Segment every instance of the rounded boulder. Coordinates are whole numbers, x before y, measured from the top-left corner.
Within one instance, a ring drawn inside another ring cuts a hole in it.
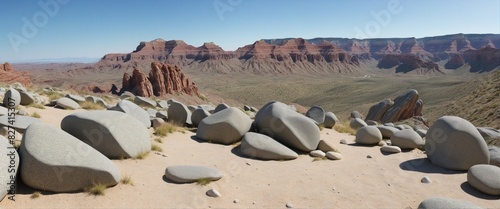
[[[254,158],[265,160],[288,160],[295,159],[299,156],[294,151],[283,145],[271,138],[265,135],[256,133],[248,132],[243,137],[241,144],[241,152],[245,155],[249,157]]]
[[[410,149],[419,148],[425,145],[424,141],[420,135],[411,129],[406,129],[399,131],[395,132],[391,138],[390,139],[392,143],[392,145],[400,147],[402,149]]]
[[[223,144],[232,144],[241,140],[242,136],[250,130],[252,123],[251,119],[244,113],[240,110],[233,107],[221,111],[207,117],[201,121],[198,127],[196,134],[197,137],[203,140]]]
[[[373,126],[367,126],[360,128],[357,132],[355,136],[355,142],[359,144],[368,145],[377,145],[382,139],[382,135],[378,128]]]

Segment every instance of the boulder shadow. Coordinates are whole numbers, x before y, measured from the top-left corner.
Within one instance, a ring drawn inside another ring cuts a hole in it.
[[[239,157],[249,159],[256,159],[245,155],[241,152],[241,145],[237,145],[239,146],[236,146],[231,149],[231,153]]]
[[[429,159],[425,158],[421,158],[419,159],[415,159],[409,160],[402,162],[399,166],[402,170],[419,172],[433,174],[431,173],[448,174],[457,174],[464,173],[461,171],[455,171],[446,169],[432,164]]]
[[[162,178],[164,182],[168,183],[182,185],[180,184],[184,184],[186,183],[181,183],[175,182],[169,179],[164,175],[163,174]]]
[[[210,143],[199,138],[194,135],[190,137],[191,139],[199,143]]]
[[[36,192],[40,192],[42,196],[43,195],[47,196],[59,194],[75,194],[84,193],[84,191],[83,190],[79,191],[69,192],[57,192],[46,191],[38,189],[32,188],[25,184],[21,179],[19,175],[16,181],[16,194],[25,195],[30,195]],[[9,195],[6,196],[6,197],[7,198]]]
[[[473,196],[477,198],[488,200],[500,200],[500,196],[496,196],[483,193],[473,187],[466,181],[467,182],[463,182],[460,186],[462,190],[468,194]]]

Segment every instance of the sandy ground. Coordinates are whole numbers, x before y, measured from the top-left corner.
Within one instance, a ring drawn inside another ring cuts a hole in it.
[[[326,129],[321,132],[321,138],[335,144],[342,154],[344,159],[337,161],[323,160],[315,161],[308,155],[300,155],[298,159],[290,161],[263,161],[245,158],[240,155],[238,147],[206,143],[195,140],[192,132],[171,134],[163,139],[162,152],[152,152],[144,160],[114,160],[123,175],[131,175],[134,185],[119,184],[106,190],[105,196],[93,196],[82,192],[57,194],[42,192],[41,196],[35,199],[29,198],[34,191],[20,183],[15,203],[5,198],[0,204],[0,208],[286,208],[285,204],[290,203],[296,208],[417,208],[418,204],[426,198],[435,196],[466,200],[485,208],[500,208],[500,197],[496,197],[484,195],[471,188],[466,182],[466,173],[459,173],[441,169],[430,164],[425,155],[419,150],[384,156],[379,147],[354,146],[354,136],[339,133],[333,130]],[[221,170],[225,175],[222,179],[204,186],[193,184],[178,184],[170,183],[163,177],[166,167],[171,165],[200,165],[212,167]],[[37,112],[42,115],[41,120],[58,127],[61,119],[72,112],[85,110],[68,111],[47,107],[47,109],[23,108],[29,113]],[[206,197],[205,192],[212,188],[218,190],[222,196],[218,198]],[[434,182],[425,185],[419,181],[426,175]],[[348,139],[349,145],[343,145],[338,142],[342,139]]]

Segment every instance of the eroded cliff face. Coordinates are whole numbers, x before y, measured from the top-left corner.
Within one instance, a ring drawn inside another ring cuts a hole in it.
[[[31,86],[32,82],[29,76],[29,73],[16,71],[7,61],[6,63],[0,64],[0,82],[5,83],[9,83],[9,84],[17,82],[21,83],[24,86]]]
[[[104,56],[99,64],[104,65],[117,65],[129,62],[141,61],[146,62],[155,61],[166,62],[181,66],[188,66],[195,65],[200,71],[224,73],[231,72],[273,73],[283,74],[306,73],[349,73],[356,72],[363,61],[376,61],[382,69],[391,66],[396,69],[395,73],[406,73],[415,71],[421,73],[442,73],[444,69],[456,69],[467,64],[478,66],[487,66],[486,70],[471,69],[471,71],[479,72],[491,70],[498,66],[494,60],[499,58],[497,54],[493,49],[500,45],[500,34],[456,34],[454,35],[420,38],[391,38],[369,39],[319,38],[306,40],[301,38],[260,40],[232,51],[226,51],[213,43],[206,43],[199,47],[195,47],[178,40],[167,41],[159,39],[148,42],[141,42],[134,52],[126,54],[109,54]],[[446,61],[444,66],[436,63]]]
[[[158,96],[164,96],[168,94],[183,93],[193,96],[199,96],[198,88],[181,70],[178,66],[174,66],[167,64],[162,64],[154,61],[151,65],[151,70],[148,76],[143,72],[135,67],[131,75],[124,73],[121,92],[126,91],[130,91],[136,95],[145,97]]]

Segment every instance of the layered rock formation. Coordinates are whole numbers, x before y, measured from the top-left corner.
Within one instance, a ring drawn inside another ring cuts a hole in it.
[[[104,56],[99,64],[106,65],[120,66],[125,63],[138,62],[163,61],[201,71],[225,73],[230,72],[250,72],[256,74],[309,74],[350,73],[358,71],[364,63],[378,62],[378,67],[384,69],[391,69],[394,73],[442,74],[445,69],[456,69],[465,65],[470,64],[472,72],[483,72],[490,71],[500,66],[498,62],[500,56],[496,46],[500,46],[500,34],[456,34],[443,36],[420,38],[391,38],[369,39],[318,38],[306,40],[301,38],[263,40],[241,47],[234,51],[226,51],[213,43],[206,43],[199,47],[195,47],[178,40],[167,41],[159,39],[149,42],[141,42],[134,52],[127,54],[109,54]]]
[[[147,97],[156,96],[164,96],[168,94],[181,93],[185,93],[192,96],[199,96],[198,88],[181,70],[178,66],[174,66],[166,64],[162,64],[154,61],[151,65],[151,70],[148,77],[142,71],[135,67],[131,75],[124,72],[122,83],[122,88],[120,92],[129,91],[139,96]]]
[[[389,99],[386,99],[371,107],[369,111],[365,120],[369,120],[376,121],[384,123],[395,122],[401,121],[416,116],[422,116],[423,101],[419,99],[419,95],[417,91],[412,89],[394,99],[394,102]]]
[[[32,84],[31,80],[29,76],[29,73],[25,72],[21,72],[14,70],[14,68],[7,62],[3,64],[0,64],[0,82],[9,83],[13,83],[18,82],[20,83],[24,86],[31,86]]]

